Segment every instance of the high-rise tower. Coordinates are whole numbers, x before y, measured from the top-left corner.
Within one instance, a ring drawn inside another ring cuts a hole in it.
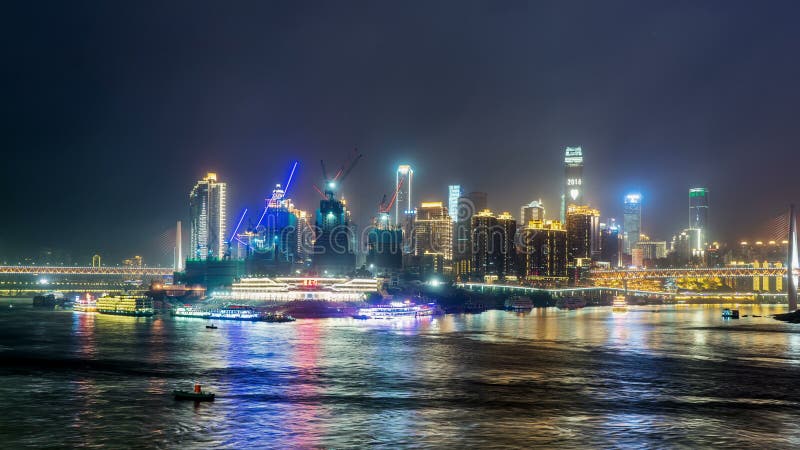
[[[397,197],[395,203],[395,225],[403,226],[405,216],[408,212],[413,210],[412,197],[412,192],[413,170],[410,165],[400,165],[397,170],[396,175],[396,182],[395,186],[398,186]]]
[[[693,253],[704,252],[704,245],[708,240],[708,213],[709,205],[707,188],[692,188],[689,190],[690,210],[690,218],[689,229],[693,231],[691,244]]]
[[[569,205],[567,212],[567,220],[566,224],[568,247],[568,262],[573,265],[578,259],[585,260],[597,260],[600,256],[599,211],[586,206]]]
[[[447,206],[449,215],[450,215],[452,222],[457,222],[458,218],[458,203],[459,199],[463,194],[463,188],[459,185],[449,185],[448,188],[448,204]]]
[[[640,240],[641,230],[641,219],[642,213],[641,198],[641,194],[637,193],[627,194],[624,201],[623,234],[623,245],[624,253],[630,255],[631,251]]]
[[[226,183],[218,182],[216,173],[208,173],[206,177],[196,183],[189,196],[190,210],[190,244],[191,258],[200,260],[213,259],[221,259],[226,253]]]
[[[562,194],[561,217],[562,223],[565,221],[568,205],[583,205],[584,200],[583,195],[583,156],[581,147],[567,147],[565,151],[565,156],[564,160],[565,168],[565,182]]]

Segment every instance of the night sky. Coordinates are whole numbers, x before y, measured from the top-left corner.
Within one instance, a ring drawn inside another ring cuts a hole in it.
[[[558,216],[564,146],[583,146],[588,201],[606,216],[621,217],[624,193],[638,189],[644,196],[643,232],[664,240],[688,225],[688,188],[695,185],[710,189],[712,240],[754,238],[763,223],[784,212],[791,200],[800,203],[798,107],[800,100],[800,6],[797,2],[607,1],[456,1],[276,2],[5,2],[0,20],[2,67],[0,198],[0,262],[53,249],[69,253],[77,264],[88,264],[96,251],[110,263],[140,253],[150,265],[172,263],[174,221],[188,218],[188,191],[206,171],[215,171],[229,184],[231,217],[243,207],[258,209],[274,183],[284,181],[292,159],[302,162],[291,195],[299,206],[312,212],[320,198],[310,185],[320,182],[319,158],[337,167],[356,146],[365,155],[343,187],[358,222],[366,223],[384,194],[391,194],[395,167],[404,162],[414,166],[416,199],[445,200],[448,183],[488,192],[490,208],[518,213],[520,204],[542,197],[551,219]]]

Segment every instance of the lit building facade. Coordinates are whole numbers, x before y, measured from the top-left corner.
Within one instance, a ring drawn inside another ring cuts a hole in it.
[[[693,235],[692,249],[695,253],[705,251],[705,242],[708,242],[708,220],[709,208],[708,191],[704,188],[691,188],[689,192],[690,212],[690,218],[689,229],[694,230]]]
[[[565,183],[563,189],[562,195],[561,216],[562,222],[565,220],[568,207],[569,204],[584,205],[583,184],[583,156],[581,147],[567,147],[565,151],[565,156],[564,160],[565,168]]]
[[[508,212],[495,216],[490,210],[486,209],[472,216],[472,230],[471,234],[472,248],[472,271],[475,279],[482,280],[489,276],[503,280],[516,274],[515,267],[515,258],[516,252],[514,240],[516,229],[516,221]]]
[[[143,259],[141,256],[137,255],[130,258],[127,258],[122,261],[122,265],[123,267],[132,268],[139,268],[143,267]]]
[[[541,198],[521,207],[520,212],[520,226],[525,227],[530,221],[538,221],[543,222],[545,219],[545,210]]]
[[[317,233],[313,251],[312,266],[319,275],[347,275],[355,269],[355,254],[353,244],[353,231],[349,221],[349,213],[343,200],[338,200],[334,198],[333,194],[329,194],[327,198],[320,201],[320,206],[316,214],[316,227]]]
[[[525,278],[532,281],[550,279],[567,279],[567,232],[560,221],[530,221],[523,231],[520,247],[521,256],[524,263],[524,274]]]
[[[447,206],[449,214],[453,223],[458,222],[458,212],[459,200],[463,195],[463,188],[459,185],[449,185],[448,188],[448,204]]]
[[[599,211],[586,206],[570,205],[567,211],[567,219],[566,223],[568,250],[568,262],[571,264],[575,263],[577,259],[586,260],[599,260],[600,254]]]
[[[397,196],[395,202],[395,225],[403,225],[405,216],[409,211],[413,210],[412,195],[413,169],[408,165],[400,165],[397,170],[396,175]]]
[[[646,265],[652,266],[654,261],[661,259],[666,258],[667,254],[667,245],[666,241],[653,241],[647,240],[645,241],[641,241],[637,243],[636,248],[642,249],[642,258]]]
[[[515,240],[517,229],[517,223],[514,217],[508,212],[503,212],[497,216],[497,226],[500,233],[500,242],[501,246],[500,251],[500,261],[498,273],[500,279],[507,279],[511,276],[516,274],[516,249]]]
[[[642,198],[640,193],[631,193],[626,196],[624,201],[623,236],[624,253],[630,255],[631,251],[640,240],[641,230],[642,206]]]
[[[611,267],[620,267],[622,263],[621,255],[622,251],[622,236],[616,223],[613,221],[607,224],[600,224],[600,256],[599,261],[608,262]]]
[[[477,212],[487,209],[488,200],[488,195],[483,192],[471,192],[466,195],[458,199],[458,203],[456,215],[458,216],[453,234],[453,259],[457,264],[457,275],[466,275],[472,273],[472,219]]]
[[[307,253],[314,241],[307,235],[311,230],[307,222],[307,213],[296,208],[291,200],[285,197],[285,191],[280,185],[276,185],[271,197],[266,200],[264,210],[256,224],[236,235],[236,250],[232,256],[246,260],[247,274],[261,276],[284,275],[293,273],[307,262]]]
[[[226,223],[227,219],[226,210],[226,194],[227,188],[226,183],[218,182],[216,173],[208,173],[204,179],[198,181],[189,194],[190,216],[190,238],[191,258],[199,260],[214,259],[222,259],[226,252]]]
[[[395,201],[394,224],[402,229],[403,235],[403,252],[407,254],[413,253],[413,243],[412,234],[414,218],[414,210],[412,200],[413,170],[410,165],[399,165],[396,174],[396,183],[397,195]]]
[[[449,263],[452,259],[453,246],[452,239],[453,224],[447,209],[442,202],[422,202],[415,215],[414,230],[414,255],[420,257],[427,255],[439,255],[439,259],[445,264]],[[435,271],[440,273],[443,269]]]
[[[497,227],[497,219],[492,212],[487,209],[472,215],[471,226],[472,261],[472,267],[474,278],[481,281],[488,275],[498,275],[500,241],[499,237],[495,231]]]

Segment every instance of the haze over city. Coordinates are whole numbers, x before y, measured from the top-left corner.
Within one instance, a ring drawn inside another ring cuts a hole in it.
[[[800,448],[800,340],[798,215],[800,195],[797,107],[800,103],[800,2],[737,0],[217,0],[11,2],[0,13],[0,149],[0,399],[0,448],[286,448],[579,449],[616,448]]]
[[[762,223],[785,212],[789,202],[800,197],[796,176],[798,134],[794,122],[800,64],[795,56],[800,33],[794,23],[798,7],[794,2],[719,2],[480,2],[395,4],[366,2],[316,3],[313,8],[291,2],[222,3],[212,2],[137,3],[128,5],[75,2],[48,5],[46,12],[31,4],[15,3],[4,11],[5,66],[2,144],[7,162],[0,169],[4,216],[15,219],[0,221],[0,260],[28,256],[43,247],[61,250],[84,264],[97,251],[113,260],[139,253],[154,265],[171,265],[174,222],[187,218],[187,191],[209,170],[228,183],[231,216],[244,207],[260,207],[274,184],[284,180],[292,159],[301,161],[292,197],[300,207],[313,212],[319,200],[311,185],[320,181],[319,159],[337,167],[355,146],[365,155],[342,189],[358,224],[367,224],[383,194],[391,194],[397,164],[408,163],[415,169],[415,200],[446,200],[448,183],[488,193],[491,209],[516,213],[521,205],[541,197],[551,218],[557,218],[563,177],[563,149],[581,145],[585,161],[586,200],[606,217],[621,218],[623,195],[634,190],[643,193],[643,230],[665,240],[687,225],[687,189],[698,185],[710,189],[711,235],[722,242],[757,237]]]

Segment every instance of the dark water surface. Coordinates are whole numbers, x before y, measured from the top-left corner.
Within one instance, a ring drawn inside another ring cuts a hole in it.
[[[553,447],[673,447],[800,448],[800,326],[775,321],[766,315],[784,311],[784,306],[741,306],[742,314],[761,314],[766,317],[723,321],[719,306],[641,307],[617,314],[609,308],[589,308],[574,312],[540,308],[526,315],[493,310],[479,315],[453,315],[416,321],[375,322],[346,319],[302,320],[289,324],[218,322],[219,330],[206,330],[204,320],[163,318],[148,319],[56,311],[37,311],[20,302],[13,309],[2,299],[0,313],[0,446],[7,448],[54,446],[201,448],[397,447],[402,446],[462,448]],[[189,388],[196,379],[219,395],[215,403],[175,402],[169,394],[173,388]]]

